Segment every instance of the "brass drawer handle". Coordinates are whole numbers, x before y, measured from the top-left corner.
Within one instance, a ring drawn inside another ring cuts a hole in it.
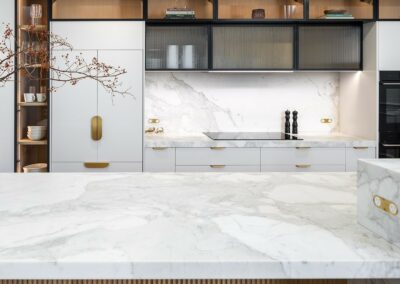
[[[160,123],[160,119],[154,118],[150,118],[149,120],[148,118],[148,123],[152,124],[156,124]]]
[[[210,165],[210,168],[217,169],[221,169],[227,167],[224,165]]]
[[[108,162],[85,162],[84,165],[86,168],[93,168],[97,169],[106,168],[110,165],[109,164]]]
[[[167,147],[153,147],[152,149],[156,151],[160,151],[168,149]]]
[[[304,168],[309,168],[312,166],[309,164],[298,164],[294,166],[296,166],[296,168],[297,168],[306,169]]]
[[[368,147],[353,147],[354,149],[359,150],[364,150],[370,148]]]
[[[210,147],[211,150],[223,150],[227,147]]]
[[[299,150],[304,149],[309,149],[312,147],[306,146],[299,146],[295,148]]]
[[[380,196],[376,195],[374,195],[373,198],[373,202],[376,207],[380,209],[393,216],[397,216],[399,212],[399,210],[397,206],[392,202]]]
[[[101,140],[102,136],[102,118],[99,116],[93,116],[91,120],[91,136],[92,140],[97,141]]]

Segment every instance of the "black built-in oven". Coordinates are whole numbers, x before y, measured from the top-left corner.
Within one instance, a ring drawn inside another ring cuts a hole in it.
[[[379,134],[380,138],[379,153],[379,158],[400,158],[400,71],[380,71],[380,84],[379,107]]]

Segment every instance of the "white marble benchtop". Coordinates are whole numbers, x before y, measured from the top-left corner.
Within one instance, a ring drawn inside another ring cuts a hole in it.
[[[188,147],[266,147],[297,147],[301,146],[314,147],[327,147],[331,148],[336,147],[376,147],[376,141],[344,135],[343,134],[321,135],[309,134],[301,135],[299,136],[305,140],[293,140],[273,141],[269,140],[225,141],[217,141],[213,140],[201,133],[188,135],[184,136],[171,134],[157,135],[146,135],[144,139],[144,147],[169,147],[173,148]]]
[[[0,279],[80,279],[197,278],[287,278],[400,278],[400,248],[391,244],[358,224],[356,218],[356,174],[348,173],[220,173],[155,174],[139,173],[132,174],[0,174]]]

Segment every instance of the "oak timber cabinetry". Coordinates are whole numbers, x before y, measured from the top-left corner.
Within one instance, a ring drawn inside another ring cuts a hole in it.
[[[103,87],[94,80],[86,79],[75,85],[66,84],[58,89],[53,93],[52,110],[52,138],[51,149],[52,171],[142,171],[142,135],[143,65],[144,23],[140,22],[53,22],[52,31],[56,34],[69,38],[71,44],[75,47],[74,52],[80,54],[89,60],[96,57],[101,62],[105,62],[113,66],[120,66],[128,71],[119,78],[121,90],[129,89],[130,95],[118,95],[114,97],[103,89]],[[102,134],[93,138],[93,118],[97,124],[96,129],[101,129]],[[64,51],[54,49],[53,53],[57,60]],[[111,41],[115,35],[117,29],[119,41]],[[100,32],[105,36],[95,40]]]

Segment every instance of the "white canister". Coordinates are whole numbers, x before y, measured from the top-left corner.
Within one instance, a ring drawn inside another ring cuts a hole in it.
[[[186,45],[182,46],[182,68],[185,69],[191,69],[195,68],[195,49],[193,45]]]
[[[166,64],[167,69],[178,69],[179,67],[179,46],[177,45],[168,45],[167,50],[167,57]]]

